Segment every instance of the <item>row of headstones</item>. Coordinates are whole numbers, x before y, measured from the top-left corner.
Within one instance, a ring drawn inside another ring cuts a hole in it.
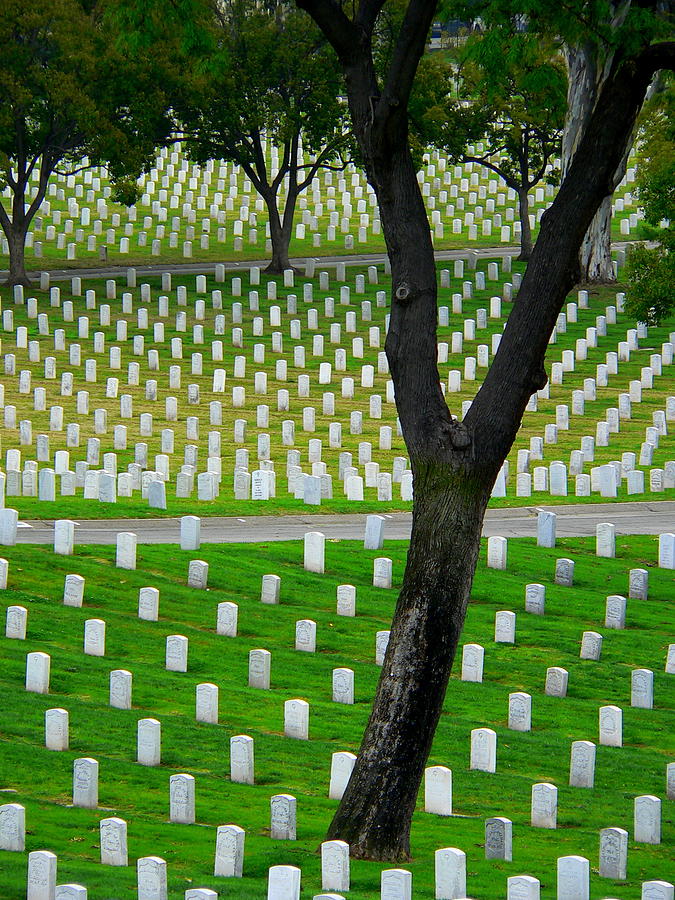
[[[21,451],[11,448],[6,452],[7,496],[37,496],[45,500],[54,500],[56,496],[56,474],[61,478],[61,495],[72,495],[78,486],[84,488],[85,498],[114,500],[116,489],[123,497],[140,488],[145,498],[151,481],[169,479],[169,459],[174,443],[173,429],[163,429],[162,448],[171,452],[155,455],[155,469],[140,474],[148,462],[147,443],[136,444],[135,455],[140,462],[129,464],[129,472],[118,475],[116,484],[107,484],[102,498],[98,480],[101,474],[116,474],[116,452],[104,454],[104,471],[95,475],[86,471],[91,461],[99,458],[100,438],[89,438],[87,444],[87,460],[77,461],[74,473],[69,469],[70,453],[66,450],[55,451],[55,469],[48,468],[38,471],[38,465],[29,459],[24,464],[24,472],[20,473]],[[575,480],[576,495],[588,495],[592,489],[607,497],[615,497],[622,478],[627,480],[629,494],[643,493],[645,472],[634,469],[636,453],[623,453],[622,460],[594,467],[589,475],[577,474]],[[536,466],[533,473],[518,471],[516,478],[516,494],[529,497],[534,483],[534,490],[549,490],[554,495],[567,495],[567,466],[559,460],[547,466]],[[203,485],[199,499],[215,499],[211,475],[222,476],[222,459],[219,455],[221,433],[209,432],[209,471],[200,474]],[[380,478],[379,464],[373,461],[370,453],[361,453],[361,448],[373,448],[369,441],[359,444],[359,456],[364,458],[366,487],[378,487],[378,499],[391,499],[391,485],[388,478]],[[187,445],[183,455],[192,462],[185,462],[177,476],[177,496],[189,496],[194,488],[196,453],[193,445]],[[675,486],[675,461],[667,461],[663,467],[649,471],[650,490],[661,492]],[[345,493],[353,499],[361,499],[364,481],[361,476],[349,486],[348,477],[358,473],[347,471],[340,460]],[[246,500],[252,475],[247,471],[248,461],[235,460],[234,480],[237,488],[237,470],[244,470],[248,476],[235,492]],[[572,451],[571,474],[583,467],[585,457],[593,455],[594,448],[587,446],[583,451]],[[258,434],[258,456],[265,464],[270,462],[270,435]],[[329,443],[332,450],[341,447],[341,423],[332,423],[329,428]],[[653,441],[643,444],[639,463],[648,465],[659,438],[649,435]],[[529,466],[538,439],[532,438],[530,451],[520,449],[518,459],[519,470]],[[505,497],[509,466],[505,465],[498,477],[493,494]],[[294,442],[294,421],[282,422],[282,443],[287,446]],[[321,463],[321,440],[310,438],[309,461]],[[393,428],[383,425],[380,429],[380,446],[390,450]],[[115,447],[124,449],[126,445],[126,426],[115,426]],[[49,457],[48,436],[38,435],[38,456],[44,459]],[[361,433],[361,413],[357,412],[350,417],[350,432]],[[235,421],[235,442],[245,439],[245,419]],[[647,430],[664,433],[667,429],[665,416],[654,413],[661,425]],[[188,430],[188,438],[198,439],[198,419],[193,419],[193,434]],[[320,496],[332,495],[332,485],[326,482]],[[301,497],[306,493],[289,484],[289,491]],[[303,410],[303,424],[308,412],[315,413],[312,407]],[[404,493],[409,494],[412,488],[411,483]],[[313,474],[328,475],[324,470]],[[148,413],[140,417],[152,419]],[[587,445],[594,440],[585,438]],[[144,434],[153,430],[146,427]],[[90,483],[87,491],[87,474]]]
[[[553,511],[539,510],[537,518],[537,546],[555,548],[557,515]],[[611,523],[597,523],[596,528],[596,556],[604,558],[616,558],[616,527]],[[507,569],[508,549],[508,538],[495,535],[487,538],[487,567],[503,570]],[[665,569],[675,569],[675,533],[665,532],[658,535],[658,567]],[[630,572],[631,595],[643,599],[647,597],[648,574],[646,570],[636,569]],[[556,561],[555,583],[570,586],[574,583],[574,560],[560,559]]]
[[[56,886],[57,856],[49,851],[34,851],[28,854],[27,900],[87,900],[87,889],[80,885],[72,884]],[[447,847],[435,851],[435,895],[438,900],[459,900],[466,897],[466,854],[459,849]],[[323,893],[314,896],[314,900],[344,900],[333,890],[349,890],[349,846],[343,841],[332,841],[321,844]],[[583,856],[571,855],[557,858],[556,900],[590,900],[590,861]],[[167,873],[166,861],[159,857],[151,856],[137,859],[137,900],[168,900]],[[600,858],[600,875],[621,880],[625,875],[620,875],[627,851],[627,832],[619,828],[608,828],[601,831]],[[268,876],[267,900],[300,900],[301,869],[287,864],[269,867]],[[385,869],[381,872],[380,891],[381,900],[412,900],[412,873],[404,869]],[[507,900],[540,900],[540,881],[532,876],[518,875],[507,878]],[[674,886],[670,882],[653,880],[642,883],[641,900],[673,900]],[[234,852],[235,858],[240,844],[243,855],[243,830],[231,825],[221,827],[227,829],[228,857]],[[207,888],[190,888],[185,893],[185,900],[217,900],[218,892]],[[486,821],[486,856],[488,852],[488,841],[493,841],[507,820],[497,818]]]

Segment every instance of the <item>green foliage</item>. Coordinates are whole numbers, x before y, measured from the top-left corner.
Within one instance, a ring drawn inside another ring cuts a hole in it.
[[[559,150],[566,105],[566,81],[563,62],[550,43],[543,42],[539,37],[496,26],[483,34],[474,34],[467,41],[461,56],[459,75],[459,104],[454,104],[449,110],[443,137],[444,146],[459,160],[467,157],[467,151],[461,149],[461,142],[471,143],[483,137],[487,145],[485,160],[514,189],[529,188],[543,179],[548,162]],[[490,158],[497,155],[503,155],[499,162]]]
[[[630,290],[626,306],[628,312],[639,320],[652,325],[660,323],[675,308],[675,254],[675,106],[675,82],[671,74],[645,107],[639,140],[642,160],[638,169],[638,191],[645,215],[645,234],[656,246],[639,246],[634,248],[629,257],[628,272]]]
[[[52,0],[47,4],[34,0],[8,0],[0,6],[0,44],[3,49],[3,64],[0,70],[0,183],[10,187],[14,195],[13,216],[0,204],[0,222],[7,234],[23,235],[43,199],[51,173],[81,167],[84,156],[90,164],[106,163],[114,180],[127,180],[126,194],[129,199],[128,181],[152,163],[156,144],[166,136],[170,127],[163,90],[164,55],[157,50],[129,53],[114,38],[109,10],[115,2],[95,4],[85,0]],[[24,203],[31,175],[37,177],[37,191],[25,212]]]
[[[189,139],[188,150],[199,162],[221,157],[254,168],[262,183],[268,180],[265,162],[261,157],[262,137],[282,150],[301,139],[303,147],[328,162],[335,159],[344,145],[345,117],[346,109],[340,99],[341,81],[337,66],[329,47],[307,15],[285,4],[273,4],[270,8],[245,0],[237,0],[219,8],[220,14],[210,22],[212,51],[196,61],[188,94],[176,99],[176,114]]]

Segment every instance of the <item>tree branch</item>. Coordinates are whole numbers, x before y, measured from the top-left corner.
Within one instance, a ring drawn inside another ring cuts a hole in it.
[[[386,76],[381,100],[377,109],[378,116],[390,117],[392,108],[402,107],[407,110],[408,102],[420,59],[424,52],[427,38],[436,8],[437,0],[410,0],[395,46],[392,60]]]
[[[341,4],[332,0],[296,0],[297,6],[307,12],[314,20],[333,47],[339,58],[342,62],[347,61],[358,45],[357,29],[354,24],[344,13]],[[372,1],[364,0],[364,5],[370,6]]]

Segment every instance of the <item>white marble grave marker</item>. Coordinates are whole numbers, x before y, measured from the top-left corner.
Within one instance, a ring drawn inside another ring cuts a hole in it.
[[[425,812],[441,816],[452,816],[452,771],[444,766],[429,766],[425,770],[424,790],[425,802]]]
[[[254,739],[247,735],[235,735],[230,740],[230,777],[232,782],[247,784],[254,784]]]
[[[264,689],[270,689],[271,653],[264,649],[254,649],[249,652],[249,672],[248,681],[249,687]]]
[[[572,856],[559,857],[557,863],[557,900],[589,900],[590,895],[589,890],[590,865],[589,860],[581,856],[571,855]]]
[[[412,873],[403,869],[387,869],[382,871],[381,876],[381,900],[412,900]]]
[[[153,718],[146,718],[138,721],[137,730],[137,763],[148,766],[159,766],[161,759],[161,723],[157,720]]]
[[[571,746],[569,784],[576,787],[593,788],[595,767],[596,747],[594,743],[582,740],[573,742]]]
[[[0,805],[0,850],[15,852],[23,852],[25,848],[25,809],[21,804],[15,803]]]
[[[299,900],[300,896],[301,870],[297,867],[286,865],[277,865],[269,868],[268,877],[268,885],[267,900]]]
[[[545,783],[539,783],[532,786],[531,794],[531,823],[532,827],[537,827],[551,829],[557,828],[557,787],[551,784]]]
[[[599,743],[606,746],[622,747],[622,711],[619,707],[612,705],[608,705],[599,708]]]
[[[349,891],[350,883],[349,845],[341,840],[323,841],[321,850],[322,891]]]
[[[102,864],[114,866],[128,866],[127,825],[126,820],[116,817],[102,819],[99,826],[100,842],[100,856]]]
[[[653,795],[644,795],[634,798],[634,840],[641,843],[660,844],[661,840],[661,799]]]
[[[621,828],[610,827],[601,830],[600,835],[599,864],[599,876],[618,880],[625,880],[626,876],[628,841],[628,832]]]
[[[25,690],[44,694],[49,693],[50,669],[50,664],[51,660],[49,655],[39,651],[30,653],[26,655],[26,671]]]
[[[350,778],[357,758],[356,755],[348,751],[339,751],[332,754],[331,765],[329,789],[329,799],[341,800]]]
[[[27,886],[26,900],[55,900],[57,865],[57,858],[55,854],[49,851],[32,851],[28,855]]]
[[[139,858],[137,862],[137,882],[138,900],[168,900],[167,889],[167,875],[166,862],[159,857],[151,856]]]
[[[478,728],[471,731],[471,739],[470,768],[493,773],[496,771],[496,757],[497,735],[492,729],[486,728]]]
[[[466,897],[466,856],[464,852],[457,848],[448,847],[435,850],[435,900],[458,900]]]
[[[296,840],[296,798],[288,794],[279,794],[271,797],[270,803],[271,811],[271,820],[270,837],[275,840]]]
[[[195,780],[192,775],[181,773],[170,777],[169,784],[170,808],[170,822],[185,824],[195,824]]]
[[[215,876],[242,878],[245,840],[245,830],[237,825],[230,824],[217,827],[214,874]]]
[[[98,780],[99,764],[94,758],[83,757],[75,760],[73,766],[73,806],[88,808],[96,808],[98,804]]]
[[[325,536],[320,532],[307,532],[304,538],[304,569],[307,571],[323,574],[325,569]]]

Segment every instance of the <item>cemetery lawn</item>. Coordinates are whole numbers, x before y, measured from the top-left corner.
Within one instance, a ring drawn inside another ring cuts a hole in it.
[[[268,866],[288,863],[302,868],[302,898],[321,892],[319,847],[336,803],[327,799],[331,753],[357,749],[380,670],[374,663],[375,632],[388,628],[404,566],[406,543],[387,541],[381,551],[365,551],[359,542],[327,541],[325,575],[304,572],[302,541],[251,545],[204,545],[198,552],[165,545],[139,545],[136,571],[116,569],[114,547],[77,546],[73,557],[57,556],[47,547],[24,545],[2,548],[9,565],[8,588],[2,592],[3,607],[20,604],[29,610],[26,641],[0,638],[0,684],[4,698],[0,722],[0,802],[26,806],[26,851],[49,849],[58,855],[58,883],[75,882],[87,886],[92,900],[121,900],[135,896],[135,860],[153,854],[168,861],[169,900],[181,900],[188,887],[211,887],[223,898],[264,899]],[[487,569],[483,545],[462,640],[485,646],[484,683],[462,683],[460,650],[429,763],[453,769],[453,817],[441,818],[423,812],[423,790],[413,822],[411,869],[414,897],[433,897],[434,850],[447,846],[461,848],[467,856],[467,895],[485,900],[505,897],[507,876],[526,873],[540,878],[544,900],[555,897],[556,857],[575,853],[591,859],[591,899],[636,900],[642,880],[673,880],[672,847],[675,840],[673,801],[665,798],[666,764],[675,760],[675,676],[664,673],[668,643],[673,641],[673,572],[657,568],[658,538],[618,536],[616,559],[595,558],[595,539],[559,539],[555,550],[537,548],[533,539],[510,539],[507,571]],[[623,748],[598,746],[594,789],[568,787],[571,741],[598,741],[598,708],[609,703],[623,708]],[[232,822],[247,830],[243,880],[212,876],[216,826]],[[598,876],[599,831],[614,825],[629,831],[627,882],[615,882]],[[638,567],[649,571],[649,600],[628,600],[626,629],[616,631],[603,627],[607,595],[628,593],[628,570]],[[115,868],[99,864],[99,820],[114,815],[128,821],[129,867]],[[168,777],[183,771],[196,777],[196,826],[168,824]],[[650,845],[633,842],[633,799],[646,793],[662,798],[662,844]],[[72,761],[85,755],[99,760],[99,809],[72,808]],[[298,841],[272,841],[269,837],[269,797],[282,792],[296,796],[298,807]],[[255,739],[256,785],[232,784],[229,779],[229,738],[246,733]],[[546,830],[529,826],[531,786],[544,780],[558,786],[558,829]],[[513,820],[513,862],[484,860],[484,819],[503,815]],[[137,721],[149,716],[162,722],[162,764],[152,769],[135,763]],[[497,731],[497,773],[469,771],[469,731],[486,726]],[[24,898],[27,854],[0,851],[0,893],[4,900]],[[44,748],[44,712],[60,706],[70,713],[70,750],[52,753]],[[51,693],[40,695],[24,691],[26,653],[39,650],[51,654]],[[283,703],[296,696],[310,702],[310,741],[284,738]],[[352,900],[375,900],[379,895],[380,863],[352,861]],[[220,724],[195,723],[195,685],[213,681],[220,689]],[[247,687],[247,653],[258,646],[272,651],[271,691]],[[533,731],[522,733],[507,729],[508,694],[516,690],[531,693]],[[133,709],[121,710],[108,706],[109,672],[121,668],[133,672]],[[654,670],[654,710],[630,707],[631,669]],[[344,666],[354,669],[356,702],[352,707],[331,702],[331,670]],[[165,671],[165,638],[178,633],[189,638],[188,672]],[[84,621],[100,617],[107,625],[105,658],[82,653]],[[239,633],[235,639],[215,634],[216,605],[225,600],[239,604]],[[159,622],[137,619],[138,590],[147,585],[160,589]],[[494,616],[501,609],[517,613],[516,645],[494,643]],[[317,622],[317,653],[294,651],[295,622],[306,617]],[[83,609],[62,605],[64,576],[76,572],[86,579]],[[570,672],[567,698],[544,695],[546,668],[560,665]],[[335,616],[336,587],[346,582],[357,586],[356,618]],[[525,585],[533,581],[546,585],[546,615],[524,613]],[[579,660],[580,635],[590,629],[605,637],[600,662]],[[380,555],[393,559],[394,589],[372,588],[373,559]],[[276,607],[259,603],[261,576],[267,573],[281,575],[281,601]],[[209,562],[208,590],[188,589],[185,578],[191,557]],[[565,556],[576,562],[574,587],[554,585],[555,560]]]
[[[171,289],[163,288],[160,276],[139,276],[139,287],[129,288],[119,278],[113,298],[107,298],[105,281],[85,278],[77,295],[64,283],[57,298],[31,287],[37,315],[29,314],[28,303],[3,303],[3,315],[9,318],[1,341],[5,359],[14,358],[14,371],[4,375],[4,420],[0,422],[3,456],[11,449],[21,453],[20,467],[37,458],[41,468],[55,466],[57,450],[67,451],[70,471],[87,458],[88,440],[100,441],[98,459],[89,468],[101,469],[112,452],[118,475],[136,460],[136,448],[146,447],[148,470],[167,457],[166,509],[150,508],[137,488],[128,499],[118,493],[115,503],[84,498],[81,484],[73,496],[61,496],[61,477],[56,475],[55,502],[32,496],[7,490],[6,505],[16,508],[23,519],[146,517],[392,511],[412,508],[395,481],[390,500],[379,500],[376,486],[366,484],[363,501],[347,500],[339,474],[339,454],[352,453],[352,464],[363,477],[366,466],[359,461],[361,446],[370,445],[370,456],[383,472],[392,472],[394,460],[407,454],[402,437],[396,434],[396,413],[383,351],[389,279],[379,267],[377,284],[368,283],[365,264],[347,269],[343,285],[331,269],[328,285],[321,288],[320,278],[296,275],[294,287],[284,287],[283,278],[262,278],[262,285],[251,285],[249,271],[228,272],[223,283],[208,275],[205,291],[197,292],[194,273],[174,275]],[[636,324],[619,312],[615,324],[606,321],[607,334],[565,373],[563,384],[549,384],[549,397],[539,397],[537,410],[527,410],[509,458],[510,472],[506,497],[491,500],[493,506],[523,506],[606,500],[596,492],[575,498],[574,476],[568,473],[568,496],[552,496],[548,490],[532,490],[531,495],[516,495],[517,453],[556,422],[557,408],[567,406],[570,430],[558,429],[557,443],[544,443],[542,460],[530,460],[530,472],[560,459],[568,465],[583,436],[595,437],[598,426],[675,334],[675,316],[649,331],[614,374],[585,401],[583,415],[573,412],[573,394],[581,392]],[[516,260],[510,273],[498,262],[498,278],[490,278],[490,260],[480,259],[475,273],[466,262],[462,277],[453,276],[453,262],[438,262],[440,273],[448,266],[447,286],[439,288],[439,309],[448,311],[448,324],[439,325],[438,342],[448,349],[447,362],[439,362],[439,374],[446,387],[452,371],[461,373],[461,390],[446,394],[452,413],[458,416],[479,388],[485,368],[478,367],[475,381],[464,377],[465,358],[478,358],[480,346],[491,349],[492,339],[501,332],[511,304],[502,300],[500,316],[490,317],[491,299],[525,270]],[[625,477],[618,489],[617,500],[663,499],[668,491],[650,491],[650,468],[661,469],[673,458],[672,443],[664,434],[649,464],[640,462],[640,451],[655,413],[662,414],[672,393],[672,367],[666,364],[631,407],[631,419],[622,418],[605,447],[596,441],[594,461],[585,461],[584,472],[633,452],[644,475],[645,493],[629,495]],[[569,321],[548,348],[548,371],[616,306],[619,285],[589,289],[588,308],[577,308],[578,322]],[[261,503],[234,499],[235,452],[249,452],[248,472],[257,469],[259,436],[269,435],[269,456],[276,470],[276,497]],[[321,506],[309,506],[289,493],[286,472],[287,452],[297,449],[304,473],[311,473],[310,440],[321,441],[321,459],[332,478],[332,499],[322,498]],[[176,479],[189,445],[198,447],[197,473],[206,471],[209,436],[218,431],[222,476],[217,500],[199,500],[196,481],[189,497],[177,498]],[[486,325],[464,340],[461,352],[452,352],[453,337],[486,312]],[[319,384],[319,364],[334,363],[338,347],[346,355],[344,371],[333,367],[330,384]],[[462,299],[462,312],[453,313],[453,300],[467,279],[472,279],[472,296]],[[330,424],[341,426],[340,446],[330,446]],[[188,404],[187,385],[199,387],[199,404]],[[214,391],[214,371],[225,371],[224,390]],[[310,377],[309,397],[299,397],[300,377]],[[158,296],[170,297],[168,315],[159,316]],[[220,402],[222,424],[211,423],[211,406]],[[233,388],[245,390],[245,406],[234,406]],[[255,374],[267,377],[266,393],[256,393]],[[68,424],[79,427],[78,444],[68,443]],[[106,414],[105,432],[96,429],[95,410]],[[79,411],[76,395],[88,393],[88,411]],[[114,427],[126,427],[124,446],[115,442]],[[86,378],[85,361],[96,364],[95,382]],[[171,340],[182,340],[182,358],[173,357]],[[249,309],[248,296],[254,286],[260,309]],[[373,367],[372,388],[363,385],[365,367]],[[175,398],[177,414],[169,420],[166,399]],[[382,427],[392,429],[391,446],[382,443]],[[52,410],[61,411],[61,428],[52,428]],[[293,422],[293,443],[284,440],[283,428]],[[180,370],[180,386],[171,386],[170,370]],[[221,291],[222,308],[213,308],[213,291]],[[131,383],[128,366],[138,366],[138,383]],[[153,419],[149,433],[141,428],[141,415]],[[277,377],[277,363],[287,362],[286,378]],[[310,410],[316,421],[305,429],[304,410]],[[280,325],[271,326],[271,307],[278,309]],[[353,379],[353,396],[344,396],[344,382]],[[235,438],[236,423],[246,422],[245,435]],[[288,392],[287,408],[279,409],[279,393]],[[69,356],[74,344],[81,350],[79,364]],[[110,351],[118,347],[121,358],[113,368]],[[158,354],[159,369],[150,367],[149,352]],[[333,316],[325,315],[327,298],[334,298]],[[308,312],[318,313],[317,327],[309,327]],[[47,442],[47,456],[38,453],[38,438]],[[187,316],[182,330],[177,331],[176,313]],[[68,374],[74,379],[68,394],[61,381]],[[117,333],[120,321],[129,325],[125,339]],[[141,299],[140,281],[148,285],[149,299]],[[323,342],[323,354],[314,354],[315,337]],[[327,396],[332,395],[333,412],[323,412]],[[304,352],[304,366],[296,365],[295,350]],[[364,278],[363,293],[356,293],[356,276]],[[241,304],[241,322],[235,322],[234,303]],[[347,304],[339,302],[343,286],[350,292]],[[282,353],[274,349],[274,335],[281,335]],[[143,309],[149,316],[144,328],[137,323]],[[188,431],[189,420],[197,422],[197,438]],[[296,298],[296,313],[286,311],[292,295]],[[81,336],[79,320],[87,320],[87,337]],[[94,351],[94,335],[103,342],[103,351]],[[360,429],[350,427],[353,415],[361,417]],[[233,332],[241,328],[241,346],[234,343]],[[303,300],[305,284],[312,290],[312,300]],[[144,343],[137,353],[132,345],[136,336]],[[45,397],[41,409],[35,400],[37,390]],[[122,296],[129,298],[130,310],[123,312]],[[66,343],[55,350],[57,331]],[[31,426],[28,438],[22,435],[21,424]],[[87,291],[94,292],[93,307],[86,302]],[[123,419],[122,397],[131,407]],[[163,339],[156,338],[154,326],[162,326]],[[154,385],[155,399],[148,399],[148,385]],[[200,341],[195,340],[196,327],[204,327]],[[221,359],[216,359],[213,346],[219,342]],[[164,433],[170,434],[171,447],[164,446]],[[296,321],[301,335],[290,337]],[[578,300],[574,291],[565,310]],[[186,300],[176,299],[182,284]],[[354,340],[364,343],[357,356]],[[47,377],[47,359],[55,370]],[[479,273],[485,286],[475,287]],[[204,304],[198,319],[196,303]]]

